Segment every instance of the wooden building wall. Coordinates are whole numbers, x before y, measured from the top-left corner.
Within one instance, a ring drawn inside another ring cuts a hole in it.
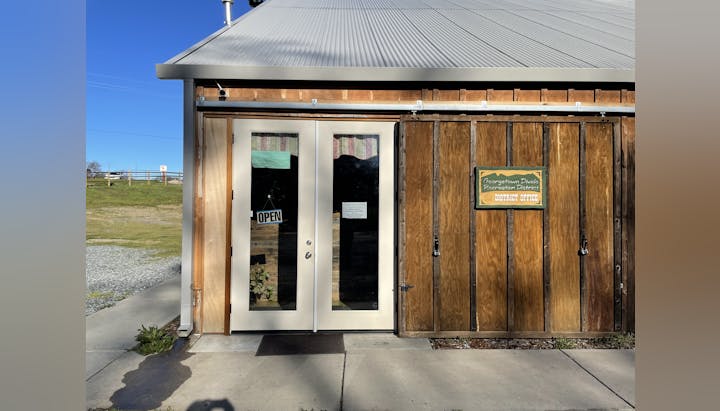
[[[399,282],[414,286],[400,293],[400,330],[403,335],[437,335],[516,336],[587,335],[634,330],[633,191],[634,118],[618,118],[559,116],[467,116],[425,115],[403,117],[400,147],[400,239]],[[474,166],[545,166],[547,170],[547,206],[543,209],[474,209],[474,170]],[[590,252],[585,257],[578,254],[583,238],[587,238]],[[432,256],[434,238],[440,241],[440,256]]]
[[[227,86],[222,85],[227,94],[226,101],[304,102],[311,102],[314,98],[319,102],[346,102],[350,103],[371,102],[398,102],[413,103],[418,100],[456,102],[477,102],[484,101],[502,103],[514,102],[519,103],[572,103],[579,102],[589,104],[619,105],[624,104],[633,105],[635,101],[635,91],[628,89],[576,89],[572,88],[562,89],[541,88],[531,89],[509,88],[500,89],[488,88],[468,89],[464,88],[444,89],[433,88],[399,89],[321,88],[308,89],[304,88],[282,88]],[[211,100],[219,100],[217,86],[197,86],[196,97]]]
[[[202,333],[223,333],[229,331],[229,317],[230,231],[231,226],[230,211],[230,200],[231,140],[232,136],[231,123],[226,117],[206,117],[198,128],[198,137],[196,143],[196,160],[195,215],[193,284],[194,300],[194,329]]]
[[[560,116],[460,116],[426,115],[412,117],[395,113],[336,113],[209,110],[199,113],[197,122],[195,209],[194,223],[193,312],[195,330],[206,333],[229,333],[229,302],[231,119],[236,117],[313,118],[380,118],[403,122],[397,179],[402,189],[399,200],[399,281],[414,285],[410,291],[398,294],[398,321],[400,334],[545,335],[556,333],[587,333],[634,329],[634,117],[613,118]],[[513,103],[635,105],[635,90],[607,89],[431,88],[404,89],[239,87],[223,85],[229,101],[346,102],[414,102],[418,100]],[[545,210],[473,210],[472,170],[475,164],[494,165],[546,165],[550,170],[549,207]],[[562,254],[564,249],[577,249],[580,233],[580,190],[585,194],[584,222],[603,227],[591,240],[591,246],[604,251],[585,260],[582,274],[579,259]],[[407,251],[431,249],[435,232],[443,237],[440,260]],[[197,86],[196,97],[218,100],[217,87]],[[581,126],[585,137],[585,169],[592,172],[580,176]],[[612,176],[611,196],[605,188],[597,189],[593,181],[605,181]],[[612,262],[613,271],[587,276],[597,266],[607,267]],[[459,215],[446,213],[452,208],[467,210]],[[577,221],[562,218],[566,215],[578,215]],[[415,224],[403,224],[410,214]],[[582,177],[589,189],[579,187]]]

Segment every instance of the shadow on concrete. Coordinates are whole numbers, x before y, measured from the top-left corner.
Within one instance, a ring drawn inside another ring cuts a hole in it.
[[[228,399],[224,399],[220,400],[201,400],[193,402],[186,411],[234,411],[235,409]]]
[[[171,396],[192,374],[191,369],[180,363],[194,355],[185,352],[186,339],[177,339],[170,351],[149,356],[139,364],[138,368],[125,374],[122,381],[126,385],[114,393],[110,399],[114,408],[120,409],[143,410],[151,410],[159,408],[162,402]],[[231,410],[233,408],[222,408]]]

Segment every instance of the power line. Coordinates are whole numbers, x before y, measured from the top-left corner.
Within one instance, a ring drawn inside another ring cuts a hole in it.
[[[88,77],[101,77],[109,79],[122,80],[130,82],[142,84],[147,85],[158,85],[161,80],[153,81],[138,80],[133,78],[125,77],[118,76],[95,72],[87,72]]]
[[[167,93],[154,92],[162,87],[160,81],[153,83],[146,81],[138,80],[122,77],[90,72],[88,77],[100,77],[100,79],[94,79],[88,78],[86,83],[89,88],[93,88],[105,90],[120,91],[156,97],[177,99],[179,96]],[[114,79],[123,81],[117,82],[110,81]],[[122,84],[122,82],[131,83],[136,84]]]

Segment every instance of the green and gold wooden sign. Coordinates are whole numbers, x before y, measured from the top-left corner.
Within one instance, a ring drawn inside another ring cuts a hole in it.
[[[486,208],[523,208],[544,209],[546,202],[546,167],[488,167],[478,166],[475,170],[476,179],[475,202],[475,207],[479,209]]]

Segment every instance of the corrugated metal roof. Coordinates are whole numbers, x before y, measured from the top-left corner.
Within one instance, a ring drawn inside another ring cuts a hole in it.
[[[634,81],[634,0],[303,0],[269,0],[235,21],[231,27],[222,29],[156,68],[160,78],[223,78],[283,80],[422,81]]]

